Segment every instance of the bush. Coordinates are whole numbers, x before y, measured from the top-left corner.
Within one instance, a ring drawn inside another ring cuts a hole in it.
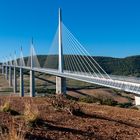
[[[9,112],[10,114],[16,116],[14,115],[19,115],[21,114],[16,111],[11,109],[10,104],[9,102],[5,102],[3,106],[1,106],[0,111],[3,112]]]
[[[78,98],[71,96],[67,94],[65,94],[65,97],[69,100],[76,101],[80,100]]]
[[[100,100],[100,104],[103,105],[115,106],[119,103],[118,102],[113,100],[114,99],[107,98],[109,99],[106,99]]]
[[[24,117],[28,125],[32,127],[36,125],[36,124],[39,119],[39,111],[36,105],[34,104],[31,105],[31,103],[26,103],[25,106],[24,113]]]
[[[9,112],[11,110],[10,107],[10,103],[9,102],[5,102],[3,106],[1,106],[0,110],[3,112]]]
[[[95,97],[89,96],[85,96],[87,97],[83,97],[79,99],[79,101],[87,103],[101,103],[99,104],[104,105],[115,106],[119,103],[118,102],[113,100],[113,99],[102,96]]]
[[[66,108],[71,115],[81,116],[85,115],[84,114],[80,106],[78,105],[80,104],[74,103],[71,104]]]
[[[99,102],[99,99],[96,98],[91,96],[85,96],[87,97],[83,97],[79,98],[80,103],[81,102],[90,103],[94,103]]]
[[[139,110],[139,107],[137,106],[132,106],[131,109],[138,110]]]
[[[63,96],[59,95],[60,96],[55,96],[55,97],[52,102],[52,106],[57,109],[59,110],[63,110],[66,111],[72,115],[76,115],[79,116],[83,114],[81,109],[79,105],[76,101],[69,100],[67,99]]]
[[[3,92],[13,92],[13,88],[2,88]]]
[[[128,103],[119,103],[118,106],[122,108],[128,108],[132,106],[132,103],[130,102],[126,102]]]
[[[38,93],[42,93],[55,94],[56,90],[55,92],[55,89],[47,89],[43,88],[40,88],[36,89],[37,94]]]
[[[60,95],[57,96],[56,95],[52,101],[52,106],[57,109],[64,109],[66,107],[67,103],[66,99],[62,96]]]
[[[21,130],[19,129],[21,131],[17,131],[16,128],[12,127],[11,127],[8,134],[7,133],[6,139],[9,140],[25,140],[25,136]]]

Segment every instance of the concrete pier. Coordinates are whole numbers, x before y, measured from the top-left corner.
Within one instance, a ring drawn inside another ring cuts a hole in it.
[[[13,82],[14,86],[13,84],[14,93],[18,92],[17,91],[17,74],[16,67],[14,67],[14,84]]]
[[[34,72],[31,68],[30,73],[30,97],[35,97],[35,79]]]
[[[6,65],[5,70],[5,77],[7,81],[8,79],[8,67]]]
[[[3,73],[5,76],[5,65],[3,68]]]
[[[9,68],[9,85],[11,88],[13,84],[12,83],[12,69],[10,65]]]
[[[23,70],[24,69],[20,68],[20,96],[23,97],[24,95],[24,83],[23,74]]]
[[[31,55],[31,62],[30,75],[30,97],[35,97],[35,72],[33,71],[34,63],[34,58],[33,60],[34,56],[33,52],[34,48],[33,44],[33,40],[32,38],[31,47],[31,53],[30,51]]]
[[[2,76],[4,73],[4,66],[2,64]]]
[[[66,94],[66,78],[56,76],[56,94]]]
[[[64,68],[63,64],[64,66],[63,59],[64,59],[63,56],[62,39],[62,28],[61,27],[62,21],[61,17],[62,19],[61,14],[61,9],[59,9],[59,29],[58,36],[59,50],[59,61],[58,59],[59,63],[59,72],[62,73],[63,73],[63,66]],[[66,92],[66,78],[56,76],[56,94],[65,94]]]
[[[140,106],[140,97],[136,96],[135,97],[135,104],[136,106]]]

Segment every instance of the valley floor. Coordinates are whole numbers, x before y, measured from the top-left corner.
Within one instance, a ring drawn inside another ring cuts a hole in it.
[[[87,140],[85,139],[92,140],[140,140],[140,111],[132,109],[126,109],[118,107],[114,107],[96,104],[95,103],[89,104],[66,99],[66,98],[61,96],[39,97],[32,98],[26,97],[20,98],[16,93],[15,96],[12,92],[12,88],[8,88],[8,82],[0,75],[0,122],[0,140],[20,140],[24,139],[31,140]],[[103,88],[95,89],[94,90],[90,89],[80,89],[76,90],[70,89],[68,93],[69,95],[73,95],[75,97],[84,96],[86,92],[89,95],[96,96],[101,95],[108,96],[116,100],[121,103],[133,101],[133,96],[123,93],[123,96],[119,93],[110,89]]]
[[[83,140],[87,139],[92,140],[136,140],[140,139],[140,111],[131,109],[124,109],[116,107],[104,106],[103,105],[91,104],[76,102],[71,101],[59,96],[55,97],[44,97],[38,98],[40,97],[32,98],[26,97],[22,98],[18,97],[6,97],[2,96],[4,97],[0,97],[0,104],[1,108],[0,117],[0,125],[1,139],[5,139],[8,137],[9,140],[13,137],[21,137],[25,139],[50,140]],[[7,103],[9,107],[7,111],[2,110],[2,108],[7,107]]]

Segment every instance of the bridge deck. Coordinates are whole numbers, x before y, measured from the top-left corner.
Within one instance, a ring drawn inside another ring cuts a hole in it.
[[[135,77],[128,78],[124,76],[122,77],[114,75],[110,75],[111,79],[107,78],[108,77],[104,78],[100,77],[95,77],[91,74],[87,73],[79,72],[63,71],[63,73],[61,73],[57,70],[56,69],[36,68],[24,67],[16,66],[16,68],[22,68],[28,70],[32,70],[38,72],[49,74],[56,75],[54,76],[59,76],[73,79],[82,81],[95,84],[116,89],[121,90],[128,92],[134,93],[135,94],[139,96],[140,96],[140,87],[139,78],[133,78]],[[12,67],[14,67],[13,65]]]

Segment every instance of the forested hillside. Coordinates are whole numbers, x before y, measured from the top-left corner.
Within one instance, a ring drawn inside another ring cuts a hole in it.
[[[108,74],[123,75],[136,76],[140,76],[140,56],[132,56],[130,57],[123,58],[119,58],[103,57],[95,57],[95,58],[98,62],[104,69]]]
[[[131,76],[135,76],[140,77],[140,56],[133,56],[124,58],[120,58],[104,57],[99,56],[97,57],[93,57],[102,67],[108,74],[121,75]],[[43,66],[47,67],[52,68],[57,68],[58,66],[58,56],[54,55],[48,56],[43,55],[39,55],[38,58],[39,62],[42,68]],[[65,55],[64,58],[64,60],[68,60],[71,56],[69,55]],[[86,58],[87,60],[87,57],[85,56],[83,57],[82,55],[83,64]],[[77,61],[77,64],[73,64],[75,68],[78,64],[79,65]],[[25,58],[25,62],[27,63],[27,58]],[[79,56],[73,56],[76,57],[81,57]],[[46,60],[47,57],[47,62]]]
[[[123,75],[135,76],[139,77],[140,75],[140,56],[134,56],[123,58],[118,58],[106,57],[102,57],[98,56],[100,57],[93,57],[102,67],[108,74]],[[56,56],[50,56],[45,65],[51,67],[53,66],[50,63],[54,62],[54,66],[57,67],[58,63],[57,64],[58,60],[57,62],[58,57]],[[44,62],[47,56],[38,56],[41,66],[42,65],[44,64],[41,62]],[[64,60],[65,59],[67,59],[71,56],[65,56]]]

